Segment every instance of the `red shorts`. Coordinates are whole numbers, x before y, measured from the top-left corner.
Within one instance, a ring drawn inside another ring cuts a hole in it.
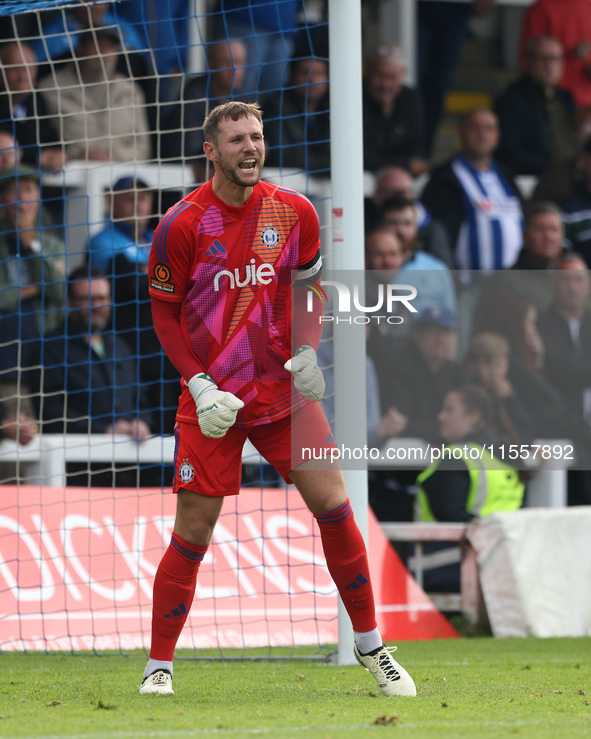
[[[328,450],[328,456],[335,444],[333,435],[320,402],[314,402],[277,421],[248,428],[231,427],[223,438],[217,439],[208,438],[202,434],[198,425],[179,423],[175,429],[176,443],[175,447],[173,492],[184,489],[211,496],[224,496],[238,494],[240,490],[243,446],[248,439],[269,464],[275,468],[287,483],[291,483],[289,472],[310,459],[317,459]]]

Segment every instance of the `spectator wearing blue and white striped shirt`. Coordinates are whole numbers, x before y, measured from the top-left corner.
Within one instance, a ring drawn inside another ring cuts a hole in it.
[[[499,127],[496,115],[487,109],[475,109],[465,116],[459,128],[460,151],[447,162],[434,169],[420,199],[436,219],[441,220],[448,230],[457,266],[464,270],[505,269],[514,264],[522,246],[523,218],[522,204],[518,190],[512,179],[494,159],[493,154],[499,142]]]

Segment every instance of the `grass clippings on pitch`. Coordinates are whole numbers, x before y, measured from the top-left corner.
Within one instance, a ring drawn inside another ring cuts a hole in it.
[[[3,678],[0,684],[0,737],[33,737],[40,739],[75,736],[79,739],[159,737],[305,737],[309,739],[340,739],[390,736],[396,731],[411,739],[455,737],[546,739],[591,737],[591,639],[479,639],[402,643],[396,656],[417,681],[418,698],[383,698],[370,674],[358,666],[335,666],[312,661],[208,662],[179,660],[175,663],[174,696],[141,696],[137,693],[145,662],[144,656],[110,656],[3,653],[0,657]]]

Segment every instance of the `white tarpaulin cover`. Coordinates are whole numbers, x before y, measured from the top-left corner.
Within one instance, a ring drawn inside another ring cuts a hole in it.
[[[591,636],[591,506],[560,509],[525,509],[509,513],[497,513],[482,519],[468,528],[468,537],[477,554],[482,589],[493,633],[496,637],[535,636],[540,637]]]

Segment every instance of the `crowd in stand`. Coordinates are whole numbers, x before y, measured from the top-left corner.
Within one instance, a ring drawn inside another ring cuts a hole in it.
[[[330,176],[329,70],[326,25],[302,27],[304,0],[250,4],[244,0],[221,0],[213,14],[203,74],[187,75],[189,1],[158,3],[124,1],[115,5],[89,3],[32,17],[26,30],[0,44],[0,422],[3,436],[27,445],[39,432],[123,433],[141,440],[152,434],[172,433],[179,377],[162,352],[152,327],[146,270],[157,206],[152,189],[133,169],[138,163],[181,163],[191,166],[197,185],[210,176],[203,152],[202,120],[211,108],[227,99],[261,100],[269,165],[326,177]],[[459,123],[457,153],[433,167],[433,125],[441,115],[442,86],[447,85],[457,56],[450,53],[438,79],[422,70],[417,88],[404,85],[405,61],[399,48],[384,43],[366,54],[362,103],[365,169],[375,174],[375,193],[365,202],[367,304],[385,282],[415,286],[417,315],[404,314],[400,326],[373,326],[368,336],[370,437],[377,446],[392,437],[419,437],[433,443],[528,444],[539,438],[572,439],[577,451],[577,467],[569,472],[569,504],[591,504],[591,279],[591,98],[591,11],[588,0],[568,0],[569,13],[553,14],[551,0],[538,0],[525,12],[521,46],[521,75],[498,96],[492,109],[471,109]],[[128,174],[114,179],[105,201],[105,224],[80,248],[88,254],[85,265],[68,263],[59,206],[43,196],[43,176],[74,160],[130,165]],[[451,466],[455,495],[439,484],[444,465],[419,478],[406,470],[372,473],[371,501],[379,518],[411,520],[417,500],[424,515],[444,520],[467,520],[481,513],[472,499],[477,472],[467,466]],[[419,4],[420,59],[426,63],[435,52],[433,31],[449,28],[448,42],[461,50],[469,12],[489,13],[495,2],[479,0],[469,5],[421,0]],[[515,182],[520,175],[534,175],[539,183],[528,202]],[[522,476],[510,492],[511,506],[523,499]],[[417,197],[417,178],[427,183]]]

